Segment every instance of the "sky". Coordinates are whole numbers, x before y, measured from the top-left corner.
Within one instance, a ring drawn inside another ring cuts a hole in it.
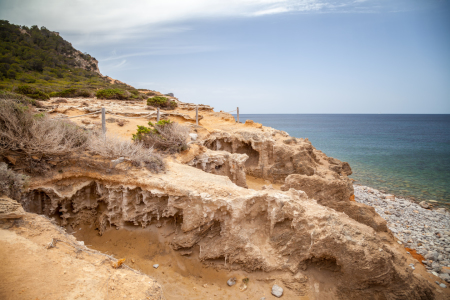
[[[135,87],[173,93],[183,102],[207,104],[218,110],[230,111],[238,107],[242,113],[450,113],[450,0],[210,0],[92,0],[0,0],[0,18],[15,24],[44,26],[50,30],[58,32],[77,49],[90,54],[98,59],[101,73],[123,81]]]

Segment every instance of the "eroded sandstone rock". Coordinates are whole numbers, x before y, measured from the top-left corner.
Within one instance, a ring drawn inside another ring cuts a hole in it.
[[[0,196],[0,219],[15,219],[22,218],[25,214],[25,212],[22,207],[17,201],[5,196]]]
[[[231,180],[233,182],[239,186],[243,187],[247,187],[246,179],[245,166],[245,162],[249,157],[245,154],[231,153],[224,151],[212,151],[208,149],[203,153],[197,155],[194,159],[187,163],[188,165],[193,166],[206,172],[218,175],[228,176]]]
[[[331,208],[337,211],[346,213],[350,217],[357,221],[367,225],[378,231],[387,231],[387,225],[385,220],[378,215],[372,207],[351,201],[354,193],[352,181],[345,176],[343,178],[330,180],[316,175],[310,176],[295,174],[287,176],[285,183],[281,188],[283,190],[288,190],[292,188],[298,190],[304,191],[309,197],[315,199],[320,204]]]
[[[416,277],[397,249],[397,245],[388,234],[382,232],[376,233],[374,229],[350,218],[346,215],[335,210],[319,204],[304,192],[293,189],[283,192],[272,190],[257,191],[240,188],[223,176],[215,176],[187,166],[171,164],[168,173],[149,177],[140,171],[136,173],[128,172],[127,177],[105,176],[92,171],[63,172],[56,185],[54,180],[47,178],[32,186],[27,196],[22,199],[23,206],[30,211],[37,209],[48,216],[61,218],[61,225],[76,226],[82,221],[96,226],[100,233],[110,226],[123,227],[126,223],[144,227],[154,223],[173,228],[171,244],[174,249],[183,251],[199,247],[198,259],[206,263],[253,271],[260,270],[268,272],[277,271],[293,277],[284,281],[301,288],[305,278],[302,274],[310,269],[335,273],[337,282],[336,296],[345,299],[434,299],[434,288],[428,282]],[[199,178],[198,182],[191,178]]]

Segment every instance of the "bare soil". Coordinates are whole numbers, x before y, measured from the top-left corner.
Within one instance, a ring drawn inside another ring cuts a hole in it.
[[[8,221],[0,220],[0,299],[4,300],[91,299],[164,299],[160,285],[152,278],[143,274],[138,274],[130,270],[122,268],[114,269],[111,265],[111,261],[104,255],[90,251],[86,251],[84,246],[74,247],[76,243],[75,239],[68,235],[61,233],[60,229],[43,216],[27,213],[23,219]],[[55,248],[47,248],[54,237],[62,242],[55,242]]]
[[[165,299],[259,299],[263,296],[267,299],[274,298],[271,294],[271,289],[276,280],[264,280],[269,277],[278,275],[261,272],[255,272],[249,273],[238,270],[231,270],[230,266],[221,268],[208,266],[197,259],[199,249],[196,248],[190,256],[183,256],[178,252],[173,250],[169,243],[170,234],[164,227],[158,228],[153,225],[144,229],[134,226],[128,226],[123,229],[117,230],[113,228],[105,232],[101,237],[97,231],[87,226],[83,226],[73,232],[74,236],[90,247],[111,255],[117,258],[126,258],[126,263],[135,269],[139,270],[155,278],[157,282],[163,286]],[[283,299],[295,299],[299,300],[314,299],[307,296],[296,295],[292,290],[284,289]],[[244,291],[240,291],[240,286],[244,278],[249,278],[248,288]],[[230,288],[227,284],[227,280],[233,277],[237,279],[236,284]],[[159,265],[158,269],[153,268],[154,263]]]

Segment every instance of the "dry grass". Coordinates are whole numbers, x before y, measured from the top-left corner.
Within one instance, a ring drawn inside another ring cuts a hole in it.
[[[90,136],[87,149],[93,153],[109,159],[118,159],[122,157],[132,162],[136,167],[143,166],[152,171],[157,172],[164,170],[165,166],[163,159],[151,149],[145,147],[142,143],[129,141],[130,140],[123,140],[116,136],[103,136],[99,134],[93,135]]]
[[[85,147],[88,137],[88,133],[74,124],[70,122],[62,120],[51,120],[43,114],[35,114],[30,108],[18,103],[10,101],[0,100],[0,153],[7,151],[12,151],[21,153],[29,156],[34,155],[38,156],[47,155],[65,155],[69,153],[81,150]]]
[[[16,200],[20,200],[21,193],[23,188],[27,185],[28,181],[28,177],[24,175],[16,173],[8,168],[6,163],[0,163],[0,195],[5,195],[11,198]]]
[[[54,120],[49,118],[43,114],[35,114],[31,108],[19,103],[12,101],[0,99],[0,155],[5,155],[12,152],[24,156],[29,160],[38,162],[44,158],[56,156],[68,156],[88,150],[108,159],[116,159],[122,157],[130,161],[136,166],[144,166],[153,171],[158,172],[164,169],[164,163],[161,157],[156,154],[150,149],[146,148],[143,144],[130,141],[123,141],[116,137],[104,137],[98,132],[88,131],[66,120]]]
[[[153,148],[171,153],[179,152],[188,149],[187,142],[189,135],[190,129],[187,127],[174,122],[171,122],[166,124],[161,125],[155,124],[154,128],[157,132],[151,131],[143,135],[142,136],[141,141],[148,147]]]

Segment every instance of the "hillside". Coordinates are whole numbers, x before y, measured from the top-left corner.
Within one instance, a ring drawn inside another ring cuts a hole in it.
[[[46,100],[50,96],[58,96],[71,97],[78,96],[91,97],[98,89],[111,88],[126,91],[129,98],[136,98],[139,94],[135,88],[119,81],[112,80],[108,77],[101,74],[98,65],[98,61],[93,57],[74,48],[72,44],[62,38],[59,34],[44,27],[33,26],[29,27],[12,24],[5,20],[0,20],[0,89],[12,91],[31,96],[36,99]]]

